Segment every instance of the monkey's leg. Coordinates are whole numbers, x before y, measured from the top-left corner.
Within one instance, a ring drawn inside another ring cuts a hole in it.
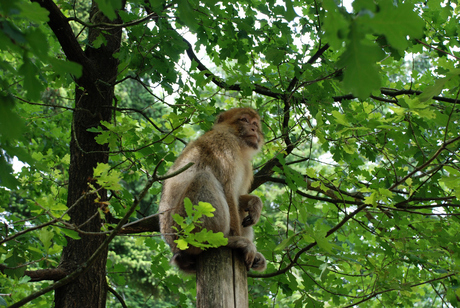
[[[180,201],[175,211],[171,214],[176,213],[184,217],[186,216],[183,199],[187,197],[191,200],[192,204],[196,205],[200,202],[209,202],[216,210],[213,217],[204,216],[200,219],[201,224],[197,225],[193,232],[198,232],[204,228],[217,232],[222,232],[224,236],[228,236],[230,231],[230,216],[227,204],[221,184],[217,180],[212,173],[205,171],[199,171],[188,181],[188,185],[179,199]],[[197,255],[203,251],[199,248],[192,246],[185,250],[178,249],[176,244],[172,243],[171,247],[174,255],[170,263],[175,263],[182,271],[193,273],[196,269],[196,261]]]
[[[188,197],[194,205],[198,204],[200,202],[208,202],[215,208],[214,217],[203,216],[201,219],[202,222],[197,231],[198,233],[203,227],[214,232],[221,232],[226,236],[228,236],[230,231],[230,210],[221,184],[220,183],[211,172],[201,171],[196,173],[193,179],[189,185],[183,197]]]
[[[253,227],[245,227],[247,228],[243,228],[243,237],[244,237],[253,245],[255,250],[254,259],[253,259],[251,264],[246,263],[247,267],[254,270],[259,271],[263,271],[266,269],[266,265],[267,263],[265,258],[261,253],[256,251],[256,247],[253,243],[254,237]],[[235,244],[237,245],[243,243],[241,242],[237,243]]]
[[[227,202],[222,186],[212,173],[205,171],[196,173],[185,192],[183,198],[187,197],[191,200],[193,204],[198,204],[198,202],[209,202],[216,210],[213,217],[209,217],[205,216],[201,218],[202,223],[194,231],[198,232],[203,228],[217,232],[222,232],[228,238],[228,242],[227,246],[234,249],[241,249],[244,255],[245,263],[248,269],[252,268],[257,270],[261,270],[265,269],[265,259],[257,250],[252,241],[253,236],[252,228],[241,228],[237,204],[233,206]],[[185,262],[188,271],[193,271],[195,267],[196,254],[200,253],[201,249],[195,247],[191,247],[185,251],[177,251],[173,260],[180,266],[180,262]],[[253,214],[260,217],[261,201],[257,196],[247,196],[250,198],[245,198]],[[236,210],[235,216],[243,236],[234,236],[230,234],[231,232],[232,209]]]

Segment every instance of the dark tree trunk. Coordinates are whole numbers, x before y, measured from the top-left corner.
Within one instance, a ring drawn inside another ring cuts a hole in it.
[[[90,128],[100,126],[101,121],[111,122],[112,118],[114,95],[114,89],[113,84],[116,79],[118,61],[112,56],[120,47],[122,29],[118,28],[102,31],[96,28],[90,28],[88,39],[90,45],[102,32],[107,43],[96,50],[88,46],[85,51],[86,57],[92,67],[83,67],[83,75],[77,82],[75,105],[71,130],[69,183],[67,205],[72,206],[86,192],[90,190],[87,182],[92,182],[93,171],[97,163],[108,163],[108,146],[96,143],[94,138],[96,134],[86,131]],[[74,281],[56,290],[55,295],[55,308],[83,307],[101,308],[105,307],[107,289],[106,276],[106,268],[107,250],[105,250],[87,272],[81,275]],[[105,236],[89,235],[82,235],[80,240],[67,239],[68,243],[64,249],[61,258],[60,267],[65,269],[69,273],[81,266],[85,266],[87,261],[104,240]],[[98,213],[99,203],[95,202],[96,195],[90,195],[78,203],[69,213],[72,223],[86,231],[97,232],[101,230],[102,220]],[[111,22],[104,17],[94,3],[91,9],[90,19],[92,23],[105,22]],[[107,192],[103,190],[99,192],[102,201],[107,200]],[[118,19],[114,21],[114,23],[121,23]]]

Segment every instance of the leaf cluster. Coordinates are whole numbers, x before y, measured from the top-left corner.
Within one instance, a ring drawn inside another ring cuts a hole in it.
[[[178,239],[174,241],[179,249],[186,250],[191,245],[201,248],[214,248],[226,245],[228,241],[224,236],[222,232],[214,232],[205,228],[200,228],[199,225],[203,222],[200,220],[203,216],[210,217],[215,217],[212,213],[216,209],[209,203],[205,202],[201,202],[197,205],[192,204],[189,198],[184,198],[184,206],[187,216],[183,217],[178,214],[173,214],[173,218],[179,227],[173,227],[177,232]]]

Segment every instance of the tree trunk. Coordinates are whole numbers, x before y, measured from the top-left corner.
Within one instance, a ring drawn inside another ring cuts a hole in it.
[[[69,181],[67,205],[71,207],[84,193],[90,190],[88,183],[90,182],[97,187],[92,181],[93,171],[97,163],[108,163],[108,146],[96,143],[94,138],[96,134],[86,131],[90,128],[101,126],[101,121],[111,122],[112,108],[114,97],[114,89],[113,84],[116,79],[118,61],[112,56],[119,49],[121,40],[121,28],[105,30],[103,34],[108,43],[97,49],[89,47],[102,32],[96,28],[90,28],[88,36],[89,44],[84,53],[94,68],[83,67],[83,75],[77,82],[76,98],[71,130]],[[102,253],[89,271],[81,275],[74,281],[56,290],[55,295],[55,308],[85,307],[100,308],[105,307],[107,289],[106,276],[106,268],[107,250]],[[80,240],[67,239],[68,243],[64,249],[61,257],[60,266],[70,273],[86,262],[104,240],[105,236],[82,235]],[[96,195],[90,195],[82,200],[68,212],[72,223],[80,227],[83,231],[100,232],[103,221],[98,213],[99,203],[95,202]],[[109,22],[93,2],[90,15],[91,23],[104,22]],[[104,189],[99,192],[101,202],[107,200],[107,193]],[[118,19],[113,23],[121,23]]]
[[[211,249],[200,254],[198,259],[196,279],[197,283],[197,308],[248,308],[248,303],[247,271],[244,263],[241,251],[231,249],[226,247],[222,247],[218,249]]]

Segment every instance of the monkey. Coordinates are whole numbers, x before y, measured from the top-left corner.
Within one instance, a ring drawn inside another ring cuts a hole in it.
[[[258,252],[253,242],[254,236],[252,226],[258,222],[263,205],[261,199],[257,196],[247,194],[253,180],[252,159],[261,149],[264,141],[261,129],[260,118],[257,112],[251,108],[234,108],[218,115],[212,129],[188,144],[176,160],[168,173],[173,172],[192,162],[192,166],[178,175],[164,181],[159,207],[160,217],[160,229],[161,233],[173,252],[171,263],[177,265],[181,271],[192,273],[196,272],[196,260],[202,249],[193,246],[181,251],[174,242],[176,238],[174,227],[178,228],[172,217],[175,213],[186,217],[183,199],[187,197],[196,205],[200,201],[210,203],[215,209],[214,216],[201,218],[202,222],[199,227],[216,232],[222,232],[228,240],[227,247],[242,250],[246,267],[253,270],[262,271],[266,270],[266,260],[262,254]]]

